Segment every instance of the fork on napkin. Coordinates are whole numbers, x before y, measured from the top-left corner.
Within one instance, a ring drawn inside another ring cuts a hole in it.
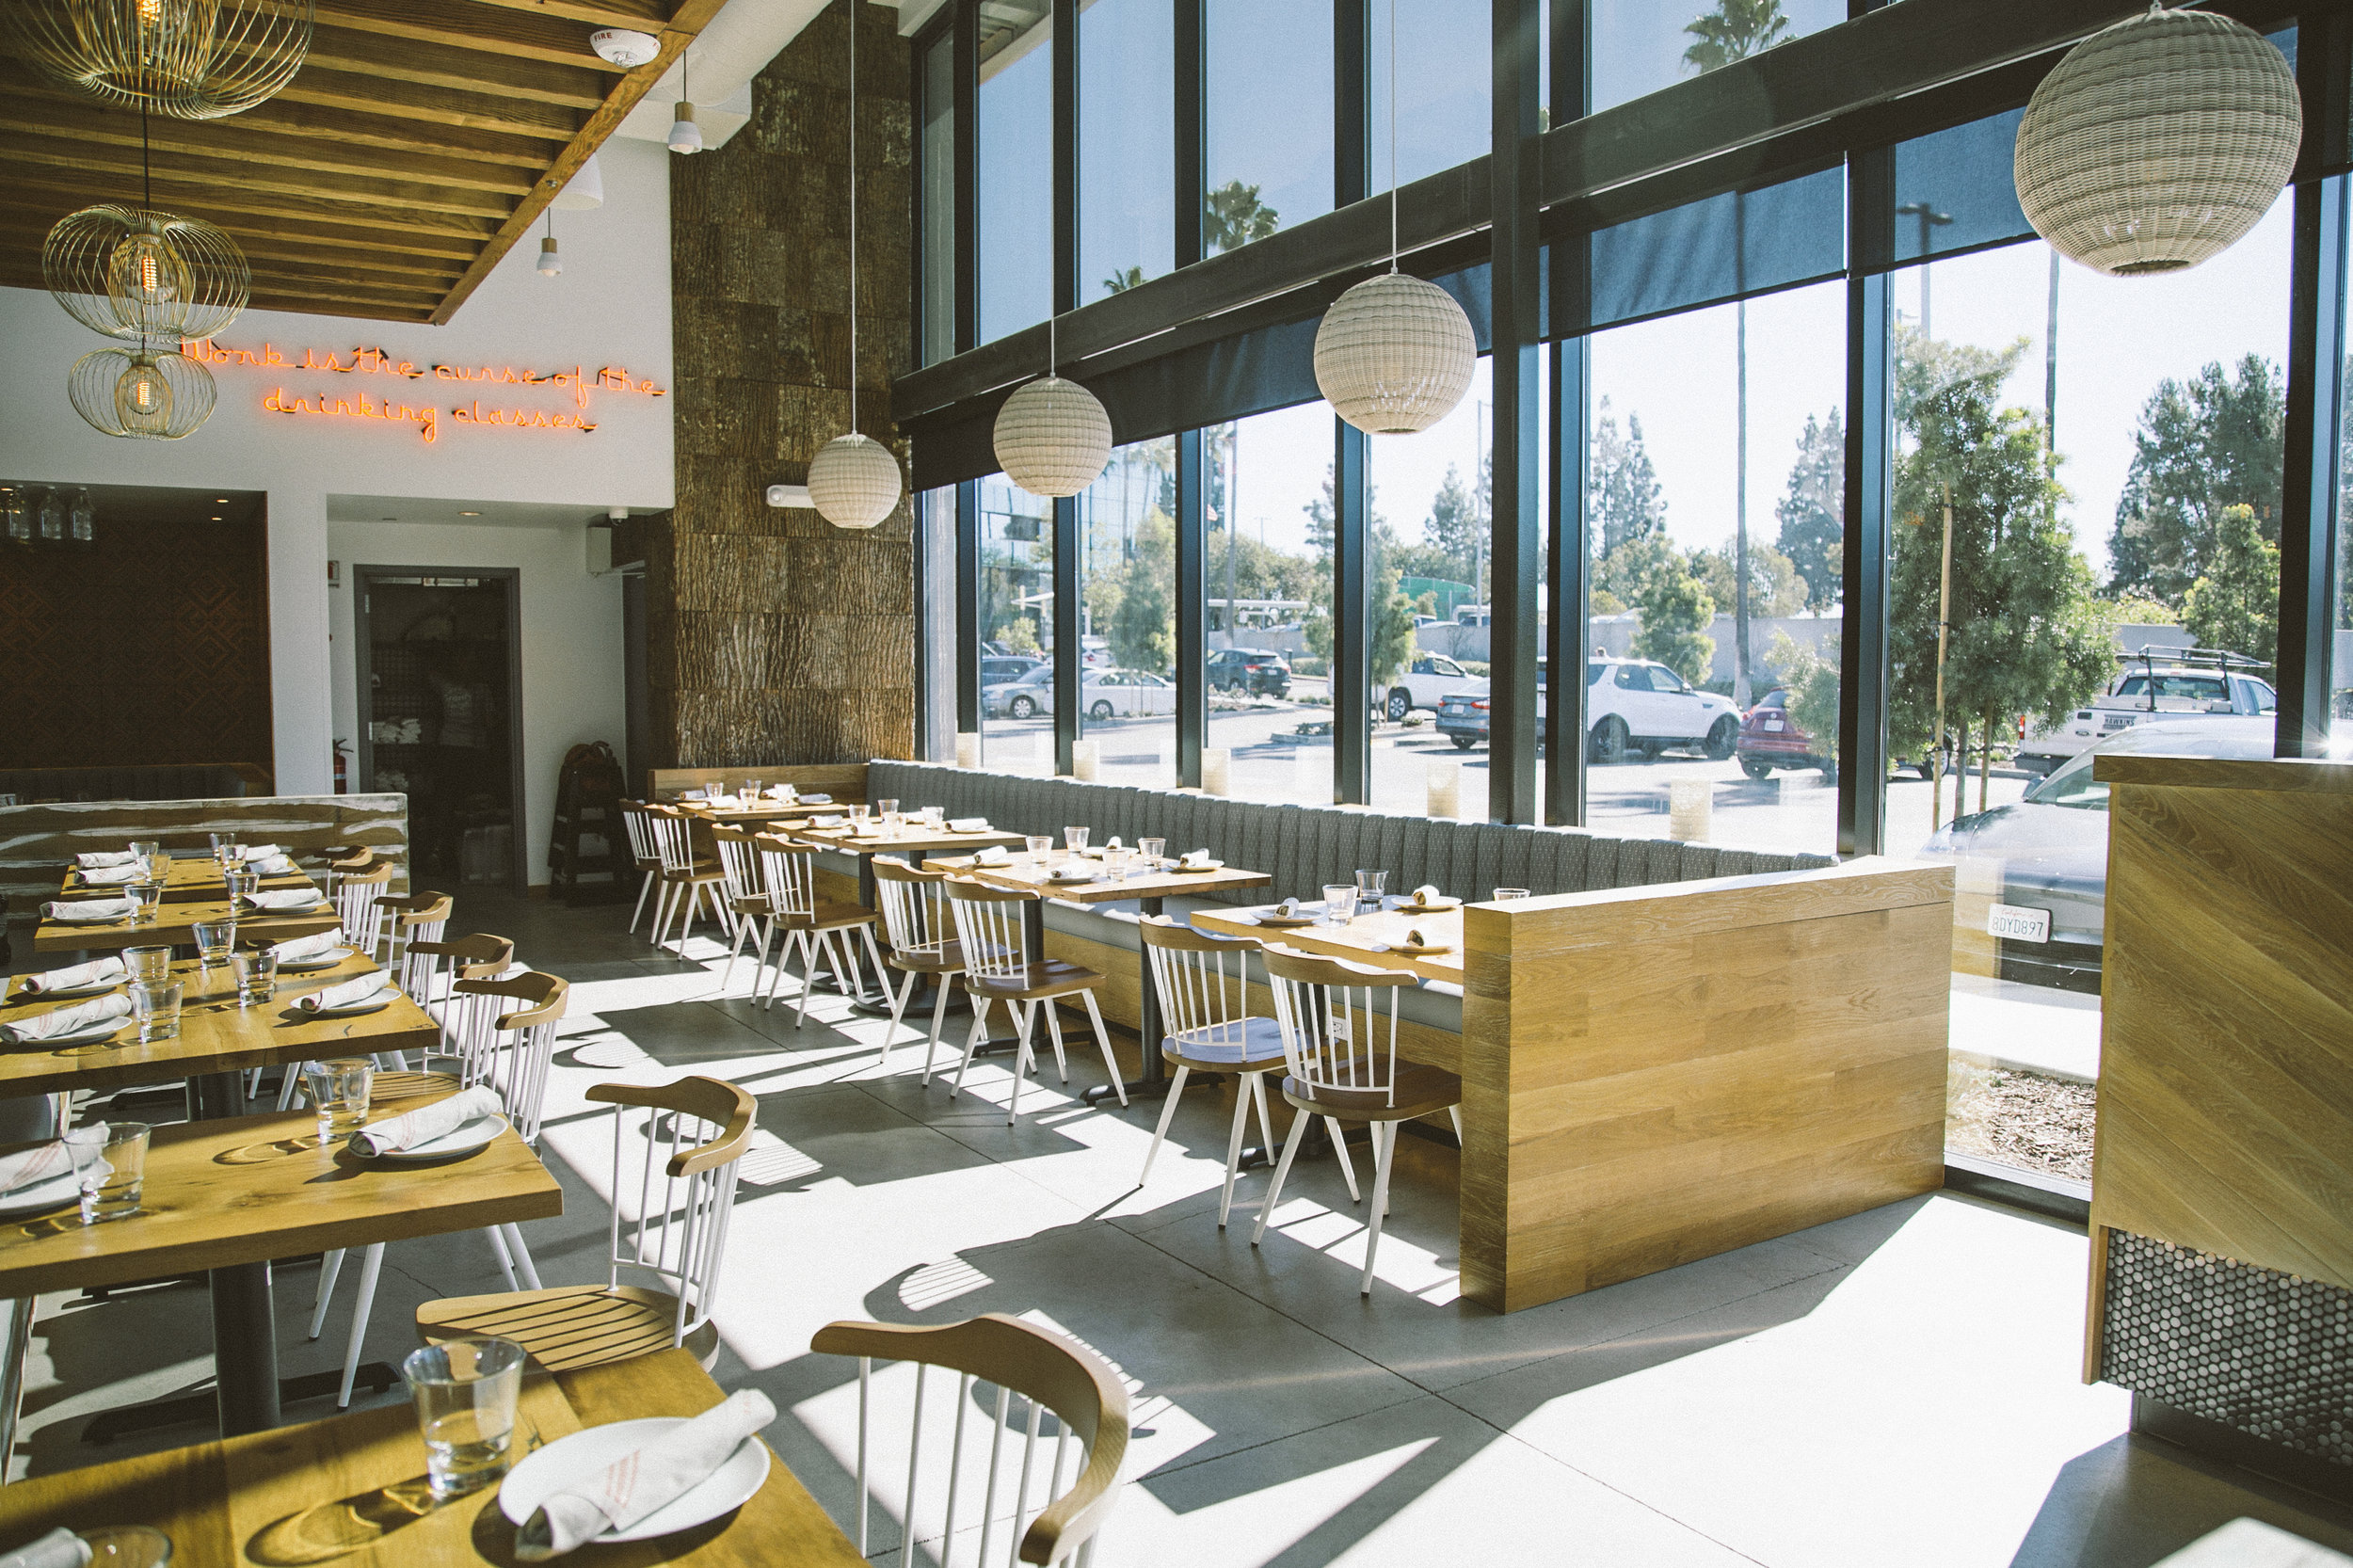
[[[540,1561],[570,1552],[609,1528],[627,1529],[707,1480],[748,1439],[774,1420],[777,1412],[767,1396],[756,1389],[739,1389],[720,1403],[571,1487],[548,1496],[518,1529],[515,1555],[523,1561]]]
[[[89,962],[27,975],[24,979],[22,989],[23,994],[38,995],[81,987],[119,980],[128,972],[124,963],[120,957],[106,957]]]
[[[133,1010],[129,997],[116,992],[35,1016],[0,1025],[0,1036],[12,1043],[31,1043],[72,1033],[106,1021],[128,1016]]]
[[[348,1146],[358,1155],[372,1156],[407,1150],[442,1136],[480,1118],[503,1114],[505,1107],[496,1092],[487,1086],[478,1086],[422,1108],[369,1125],[352,1135]]]
[[[397,990],[390,975],[381,970],[298,998],[295,1004],[297,1009],[308,1012],[318,1012],[353,1005],[375,999],[379,993]]]
[[[130,899],[103,899],[74,902],[50,902],[42,905],[42,913],[46,918],[64,923],[110,923],[128,919],[135,911],[136,904]]]

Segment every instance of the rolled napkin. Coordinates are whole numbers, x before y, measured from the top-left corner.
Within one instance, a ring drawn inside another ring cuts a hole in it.
[[[706,805],[714,809],[734,809],[741,804],[737,798],[729,795],[717,795],[707,798]]]
[[[1048,872],[1048,881],[1060,883],[1087,883],[1096,879],[1098,872],[1094,866],[1067,861]]]
[[[145,868],[136,864],[97,868],[85,868],[80,872],[80,882],[86,886],[123,886],[145,879]]]
[[[1404,944],[1408,946],[1424,947],[1432,945],[1432,938],[1419,927],[1410,927],[1405,934]]]
[[[54,1140],[0,1159],[0,1193],[14,1192],[69,1173],[74,1169],[71,1149],[63,1140]],[[81,1130],[94,1131],[103,1149],[105,1133],[105,1123],[90,1124]]]
[[[49,919],[66,923],[99,923],[119,921],[129,918],[136,908],[134,901],[127,899],[105,899],[73,902],[52,902],[43,905],[43,914]]]
[[[1279,902],[1274,907],[1273,912],[1284,918],[1295,918],[1300,914],[1301,901],[1294,897],[1287,897]]]
[[[689,1420],[572,1488],[549,1496],[517,1530],[516,1556],[526,1562],[543,1560],[570,1552],[609,1528],[628,1529],[708,1479],[749,1438],[776,1419],[776,1411],[767,1396],[756,1389],[739,1389],[720,1404]]]
[[[55,1038],[111,1020],[128,1016],[133,1010],[129,997],[116,993],[97,997],[77,1004],[0,1026],[0,1036],[13,1043],[29,1043]]]
[[[283,847],[274,842],[257,845],[241,846],[242,857],[249,869],[255,861],[278,856],[283,854]]]
[[[989,831],[989,823],[985,817],[969,817],[950,820],[946,824],[951,831],[961,833],[981,833]]]
[[[1208,862],[1211,859],[1210,852],[1205,848],[1186,852],[1179,859],[1178,866],[1180,870],[1195,871],[1208,869]]]
[[[276,876],[293,873],[297,868],[292,858],[281,853],[275,853],[258,859],[248,858],[246,863],[246,869],[265,876]]]
[[[354,1134],[347,1144],[357,1155],[373,1156],[408,1149],[444,1135],[480,1118],[501,1114],[505,1107],[495,1091],[486,1086],[478,1086],[412,1112],[372,1124]]]
[[[1425,907],[1442,899],[1444,895],[1435,885],[1423,885],[1415,888],[1412,895],[1413,903],[1417,905]]]
[[[120,957],[106,957],[98,960],[24,976],[23,991],[27,994],[41,994],[82,987],[119,980],[128,972],[124,963]]]
[[[93,1555],[91,1546],[69,1528],[60,1526],[42,1537],[0,1557],[0,1568],[87,1568]]]
[[[320,896],[313,887],[296,889],[259,891],[243,895],[242,902],[253,908],[266,912],[294,912],[311,909],[320,904]]]
[[[132,852],[126,850],[119,852],[89,852],[78,854],[75,858],[79,868],[85,871],[135,864],[139,857]]]
[[[783,801],[788,801],[793,799],[793,790],[790,784],[781,784],[768,787],[763,792],[767,798]]]
[[[1100,849],[1106,851],[1116,850],[1123,847],[1121,836],[1113,835],[1107,840]]]
[[[844,825],[847,820],[844,816],[833,814],[831,815],[821,815],[811,820],[810,825],[817,827],[835,827]]]
[[[357,1004],[374,999],[380,992],[394,990],[392,976],[380,970],[302,997],[296,1001],[298,1010],[316,1012]]]
[[[277,944],[271,950],[279,963],[299,962],[325,956],[344,944],[341,927],[330,931]]]
[[[797,797],[800,803],[815,805],[827,805],[833,803],[833,797],[828,793],[804,793]],[[789,795],[785,798],[794,798]]]
[[[989,846],[979,851],[973,857],[973,864],[983,866],[1001,866],[1009,863],[1011,858],[1006,849],[1002,846]]]

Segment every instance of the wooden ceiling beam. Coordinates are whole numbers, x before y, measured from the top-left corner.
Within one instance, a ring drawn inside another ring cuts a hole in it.
[[[368,300],[429,311],[440,296],[440,291],[425,286],[386,283],[333,274],[272,268],[252,273],[254,292],[310,293],[319,296]]]
[[[250,302],[252,308],[317,315],[322,314],[363,320],[376,320],[414,324],[429,321],[429,312],[392,306],[371,300],[344,300],[327,296],[284,293],[256,294]]]
[[[280,97],[236,116],[232,123],[272,136],[407,155],[424,155],[476,162],[524,171],[528,180],[548,165],[548,142],[542,138],[475,130],[430,120],[291,103]]]
[[[354,264],[406,271],[410,265],[441,276],[460,276],[479,252],[480,241],[464,236],[440,234],[422,230],[397,231],[362,229],[315,221],[263,218],[258,220],[238,213],[216,212],[208,216],[251,255],[271,245],[312,247],[328,255],[347,258]],[[36,200],[27,204],[11,189],[9,201],[0,202],[0,227],[30,236],[30,248],[36,255],[48,230],[68,208],[70,194],[48,205]]]
[[[391,48],[370,34],[316,26],[304,69],[335,69],[387,81],[398,81],[591,112],[602,102],[608,84],[603,76],[577,66],[553,66],[536,61],[523,61],[408,39]]]
[[[340,29],[436,43],[484,54],[569,66],[616,76],[626,70],[597,56],[587,42],[591,27],[571,19],[549,15],[536,7],[527,11],[463,0],[404,0],[396,8],[372,5],[363,0],[324,0],[315,10],[319,21]]]
[[[657,36],[666,28],[680,25],[669,8],[654,0],[479,0],[483,4],[494,8],[564,19],[586,24],[590,28],[615,27],[644,31]],[[696,23],[688,31],[698,32],[703,23]],[[680,7],[678,12],[682,15],[686,8]]]
[[[551,104],[518,102],[488,93],[476,93],[306,66],[278,96],[279,101],[311,104],[344,112],[376,115],[533,137],[544,142],[568,143],[579,131],[582,117],[578,111]]]
[[[174,157],[168,171],[171,181],[198,183],[206,187],[301,197],[392,209],[394,214],[435,213],[502,222],[513,207],[512,200],[496,194],[296,169],[228,160]],[[12,138],[4,155],[7,161],[94,173],[135,202],[142,181],[136,154],[126,156],[65,138],[21,136]]]
[[[231,228],[224,216],[331,224],[396,249],[407,236],[429,234],[480,245],[494,237],[498,227],[485,221],[439,213],[375,213],[339,201],[179,184],[176,180],[158,179],[153,189],[157,207]],[[48,222],[88,202],[88,187],[65,172],[35,165],[15,164],[0,155],[0,184],[26,205],[53,212]]]

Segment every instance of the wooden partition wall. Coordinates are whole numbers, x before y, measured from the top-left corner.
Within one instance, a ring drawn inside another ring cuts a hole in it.
[[[864,763],[808,765],[776,763],[765,766],[654,769],[649,772],[648,800],[666,802],[677,801],[687,790],[716,786],[731,792],[756,777],[764,788],[790,782],[801,793],[824,792],[842,803],[865,802],[867,767]]]

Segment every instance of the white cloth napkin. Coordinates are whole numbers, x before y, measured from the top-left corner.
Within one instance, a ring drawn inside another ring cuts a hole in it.
[[[90,852],[78,854],[75,858],[78,866],[84,870],[116,867],[135,864],[138,858],[133,852],[127,850],[119,852]]]
[[[275,853],[257,859],[249,857],[246,863],[246,869],[265,876],[276,876],[293,873],[296,869],[296,862],[282,853]]]
[[[950,820],[947,824],[950,830],[959,833],[982,833],[989,830],[989,823],[985,817],[969,817]]]
[[[133,1007],[128,996],[117,993],[97,997],[77,1004],[0,1026],[0,1035],[16,1044],[50,1039],[106,1021],[129,1016]]]
[[[256,909],[267,912],[294,912],[311,909],[320,904],[320,896],[314,888],[259,891],[244,895],[242,902]]]
[[[1097,868],[1092,865],[1067,861],[1050,870],[1048,876],[1049,881],[1060,883],[1085,883],[1096,880],[1099,873]]]
[[[106,957],[95,961],[28,975],[24,978],[23,989],[26,994],[42,994],[119,980],[128,972],[124,962],[118,957]]]
[[[0,1192],[14,1192],[69,1173],[73,1169],[72,1152],[64,1140],[54,1140],[0,1159]],[[80,1130],[94,1131],[103,1144],[106,1124],[99,1123]]]
[[[1273,908],[1273,913],[1285,918],[1296,918],[1300,911],[1300,901],[1294,897],[1287,897],[1279,902]]]
[[[82,869],[80,882],[86,886],[121,886],[145,879],[145,868],[136,864]]]
[[[282,846],[275,843],[241,846],[242,857],[249,869],[255,861],[278,856],[282,854]]]
[[[768,787],[763,792],[767,798],[782,801],[790,801],[795,798],[793,788],[787,783]]]
[[[61,1526],[43,1536],[0,1557],[0,1568],[86,1568],[94,1556],[91,1546],[69,1528]]]
[[[818,827],[838,827],[845,824],[847,820],[844,816],[837,815],[822,815],[812,819],[810,825]]]
[[[826,805],[834,803],[829,793],[807,793],[797,796],[799,803],[816,805]]]
[[[375,1156],[411,1148],[455,1130],[481,1117],[498,1115],[504,1112],[504,1104],[495,1091],[486,1086],[478,1086],[423,1108],[370,1125],[353,1135],[348,1145],[357,1155]]]
[[[343,945],[344,936],[340,926],[334,930],[277,944],[271,950],[279,963],[297,962],[324,956]]]
[[[1004,846],[989,846],[979,851],[973,857],[974,865],[998,866],[1008,864],[1011,858]]]
[[[296,1009],[314,1012],[356,1004],[375,998],[379,992],[395,989],[391,975],[378,971],[298,998],[296,1003]]]
[[[1404,945],[1419,947],[1432,945],[1432,937],[1421,928],[1417,926],[1408,928],[1404,939]]]
[[[1414,889],[1412,896],[1413,902],[1416,905],[1426,907],[1440,901],[1444,896],[1439,888],[1434,885],[1422,885]]]
[[[518,1530],[516,1551],[521,1561],[539,1561],[570,1552],[610,1528],[627,1529],[708,1479],[751,1436],[775,1420],[776,1411],[767,1396],[755,1389],[739,1389],[722,1402],[571,1488],[550,1496]]]
[[[705,804],[712,809],[734,809],[742,803],[735,797],[728,795],[718,795],[708,798]]]
[[[1186,870],[1198,870],[1207,869],[1207,862],[1211,858],[1210,852],[1205,848],[1187,852],[1180,857],[1179,868]]]
[[[119,921],[132,915],[136,907],[134,901],[126,899],[97,900],[50,903],[43,905],[43,913],[47,918],[65,923],[99,923]]]

